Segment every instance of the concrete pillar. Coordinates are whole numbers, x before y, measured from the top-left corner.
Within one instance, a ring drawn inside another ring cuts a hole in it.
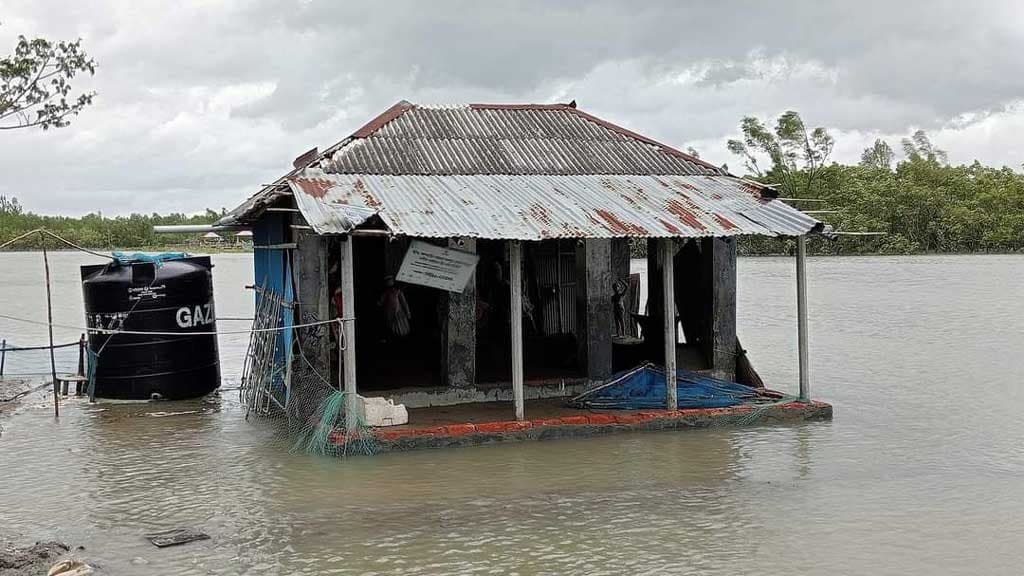
[[[614,279],[612,268],[612,241],[608,239],[588,239],[576,247],[577,304],[577,337],[580,365],[591,380],[603,379],[612,374],[612,337],[614,333],[614,315],[612,301]]]
[[[353,253],[353,238],[347,237],[341,240],[340,253],[340,268],[343,309],[341,313],[343,338],[339,342],[339,346],[344,346],[343,353],[344,383],[346,418],[346,428],[351,432],[358,428],[357,409],[356,348],[355,320],[354,264]]]
[[[476,380],[476,280],[475,272],[462,293],[447,292],[443,304],[446,308],[444,312],[445,334],[444,352],[445,356],[444,366],[446,371],[445,380],[448,386],[462,388],[475,386]],[[476,253],[476,240],[471,238],[449,241],[449,248],[472,253]]]
[[[797,236],[796,241],[796,269],[797,291],[798,342],[799,380],[799,396],[802,401],[809,401],[810,388],[809,373],[808,330],[806,284],[806,236]]]
[[[329,319],[328,292],[327,238],[308,231],[296,231],[297,257],[296,275],[298,287],[297,324],[317,322]],[[333,381],[336,377],[330,378],[329,335],[330,325],[323,324],[296,330],[304,355],[315,367],[318,372]]]
[[[736,301],[736,241],[730,238],[714,238],[710,243],[711,273],[711,351],[710,356],[714,377],[732,381],[735,377],[737,335],[736,324],[737,320]]]
[[[661,239],[661,270],[662,274],[664,322],[664,362],[666,381],[666,409],[671,410],[677,409],[676,366],[676,346],[677,340],[674,295],[674,258],[675,254],[673,238]]]
[[[510,279],[511,349],[513,398],[515,416],[518,421],[524,421],[524,368],[522,318],[523,311],[522,304],[522,247],[519,241],[511,241],[509,246],[510,262]]]

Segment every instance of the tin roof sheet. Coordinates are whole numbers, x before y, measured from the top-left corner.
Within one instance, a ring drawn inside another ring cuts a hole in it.
[[[376,213],[392,233],[426,237],[460,236],[527,240],[562,237],[666,236],[799,235],[821,228],[818,221],[771,197],[775,195],[768,187],[733,177],[725,171],[685,153],[578,110],[574,104],[526,105],[473,104],[443,107],[416,106],[402,100],[345,139],[312,158],[297,162],[294,170],[243,203],[221,220],[222,225],[250,222],[290,191],[306,220],[319,234],[341,234],[359,226]]]
[[[374,211],[391,233],[419,237],[473,237],[495,239],[538,240],[554,238],[651,237],[694,237],[754,234],[771,236],[806,234],[820,225],[817,221],[780,201],[762,197],[759,188],[738,178],[726,176],[544,175],[403,175],[331,174],[309,168],[287,180],[300,210],[314,230],[321,234],[343,234],[353,229],[353,215],[367,216],[367,211]]]
[[[427,107],[400,102],[324,154],[316,166],[329,173],[411,175],[543,174],[560,175],[610,174],[648,175],[683,175],[726,174],[721,169],[675,149],[590,115],[566,104],[540,105],[495,105],[477,104],[443,107]]]

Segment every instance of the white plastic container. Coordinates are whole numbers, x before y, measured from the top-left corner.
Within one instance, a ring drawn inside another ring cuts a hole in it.
[[[367,426],[378,427],[408,424],[408,412],[405,406],[401,404],[394,404],[393,400],[380,397],[368,397],[358,396],[357,407],[361,423]]]

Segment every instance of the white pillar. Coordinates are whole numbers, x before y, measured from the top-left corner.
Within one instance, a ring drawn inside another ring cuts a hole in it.
[[[665,367],[667,402],[667,409],[674,410],[678,407],[676,384],[676,310],[674,300],[674,238],[663,238],[661,242],[661,257],[664,329],[665,351],[664,363]]]
[[[519,241],[511,241],[510,246],[510,287],[511,301],[510,305],[511,327],[512,386],[515,414],[516,420],[524,420],[523,360],[522,317],[522,292],[521,245]]]
[[[806,236],[797,236],[796,241],[796,268],[797,292],[798,340],[799,368],[799,396],[802,401],[809,401],[809,396],[808,342],[807,329],[806,274]]]
[[[357,409],[356,357],[354,283],[353,272],[354,266],[353,257],[352,236],[341,238],[340,266],[342,297],[343,302],[341,314],[343,318],[342,325],[344,352],[343,362],[344,370],[344,383],[346,419],[346,428],[351,431],[356,429],[358,425],[356,415]]]

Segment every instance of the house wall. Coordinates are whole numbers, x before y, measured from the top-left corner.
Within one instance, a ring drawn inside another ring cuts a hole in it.
[[[295,315],[297,323],[306,324],[330,319],[330,312],[328,304],[329,290],[327,247],[329,238],[308,231],[296,231],[295,240],[297,244],[294,275],[297,286]],[[320,374],[332,374],[329,352],[330,344],[330,325],[323,324],[315,326],[296,329],[296,334],[305,356],[314,366]],[[301,217],[296,215],[296,220],[302,223]],[[338,379],[334,373],[332,380]]]
[[[287,215],[279,213],[266,213],[253,227],[254,286],[269,289],[282,296],[286,305],[294,300],[292,285],[292,270],[289,250],[280,248],[290,237]],[[275,360],[280,366],[285,363],[293,341],[292,331],[285,330],[281,332],[281,341],[275,352]],[[290,326],[294,324],[294,318],[288,309],[281,313],[281,326]],[[260,290],[256,290],[254,296],[254,310],[258,309],[261,294]],[[284,386],[283,375],[281,385]]]

